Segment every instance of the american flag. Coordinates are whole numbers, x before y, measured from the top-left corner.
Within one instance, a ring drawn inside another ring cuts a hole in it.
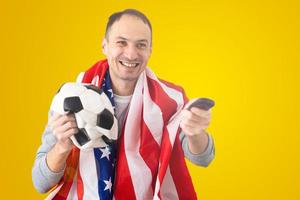
[[[197,199],[193,186],[185,161],[178,135],[179,131],[180,116],[180,112],[187,100],[182,89],[167,82],[159,80],[148,67],[139,77],[129,106],[128,114],[117,145],[118,149],[116,156],[115,148],[108,147],[88,152],[80,151],[74,148],[67,161],[67,166],[64,177],[58,185],[52,192],[49,199],[112,199],[164,199]],[[99,87],[107,86],[108,62],[105,60],[97,63],[82,75],[82,82],[87,83],[92,83]],[[113,98],[111,93],[107,95]],[[117,159],[115,164],[115,154]]]
[[[95,148],[94,151],[95,158],[96,162],[96,166],[98,179],[98,192],[99,198],[96,199],[103,199],[108,200],[112,199],[114,179],[115,175],[116,153],[116,144],[110,144],[112,145],[102,148]],[[110,100],[111,104],[115,107],[115,103],[113,99],[113,95],[110,77],[108,69],[105,74],[104,80],[102,82],[102,91],[107,95]]]

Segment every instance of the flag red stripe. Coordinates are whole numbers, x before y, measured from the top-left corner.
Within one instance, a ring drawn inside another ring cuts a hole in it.
[[[100,85],[101,84],[104,78],[106,70],[108,69],[108,65],[107,60],[103,60],[105,61],[100,61],[96,63],[90,68],[85,72],[82,81],[82,83],[91,83],[94,77],[100,75],[99,78],[99,83]],[[99,88],[100,86],[98,84],[98,86]]]
[[[196,194],[194,190],[192,180],[188,170],[181,170],[183,169],[187,169],[187,167],[184,159],[180,159],[180,157],[184,157],[184,154],[182,148],[178,148],[180,147],[180,141],[178,136],[177,134],[173,148],[173,150],[170,161],[170,171],[177,190],[178,195],[179,199],[192,199],[190,200],[197,199],[197,198]]]
[[[184,159],[184,155],[179,141],[178,132],[173,146],[173,150],[170,142],[168,130],[165,126],[162,140],[161,149],[160,162],[161,164],[158,176],[161,184],[168,165],[170,166],[170,170],[177,192],[179,199],[197,199],[189,173]],[[170,98],[166,93],[166,96],[158,95],[163,98],[155,99],[159,101],[155,101],[164,113],[163,107],[164,103],[167,103],[167,105],[171,105],[165,99]],[[187,99],[182,89],[174,85],[164,81],[163,83],[167,86],[180,92],[183,93],[184,102],[187,102]],[[153,86],[152,89],[159,88],[154,81],[151,81],[150,87]],[[173,110],[172,114],[176,108],[173,104]],[[159,102],[160,99],[163,102]],[[169,164],[169,159],[171,159]]]
[[[76,173],[78,161],[79,161],[79,150],[77,147],[73,147],[73,148],[68,157],[66,163],[67,161],[67,167],[65,170],[64,176],[63,179],[64,183],[59,191],[55,196],[53,199],[56,200],[66,199],[68,196],[70,190],[73,183],[73,180]]]
[[[66,200],[67,197],[64,197],[56,195],[53,199],[54,200]]]
[[[142,119],[141,131],[140,150],[139,149],[140,154],[147,165],[150,168],[152,176],[152,191],[156,190],[155,189],[155,186],[158,168],[157,165],[158,167],[159,160],[158,160],[160,152],[160,147],[157,143],[144,121]]]
[[[163,178],[165,174],[167,167],[168,167],[171,154],[172,150],[172,145],[169,138],[169,133],[165,126],[163,133],[163,136],[161,146],[161,151],[159,161],[160,159],[160,167],[158,175],[160,183],[162,183]]]
[[[188,102],[188,99],[182,87],[176,85],[166,81],[159,79],[161,82],[170,88],[174,89],[179,92],[183,94],[183,98],[185,104],[186,103]]]
[[[118,160],[116,168],[116,177],[117,177],[114,184],[114,195],[116,199],[125,199],[123,198],[135,200],[136,199],[132,181],[126,157],[124,142],[125,144],[124,137],[124,133],[125,127],[123,127],[123,130],[119,139],[118,144],[119,150],[118,148],[118,153],[117,158]]]
[[[78,200],[83,200],[84,190],[83,181],[81,177],[80,170],[79,171],[80,167],[80,161],[78,165],[77,176],[77,194]]]
[[[177,102],[173,99],[169,97],[169,96],[163,89],[159,83],[152,79],[149,78],[147,79],[148,83],[149,91],[156,91],[150,93],[152,99],[160,108],[163,114],[164,126],[162,138],[161,143],[161,149],[159,159],[160,163],[160,167],[158,173],[159,182],[162,183],[166,172],[166,170],[169,164],[169,160],[171,155],[172,149],[172,145],[169,138],[169,133],[166,127],[167,124],[170,118],[176,112],[177,106]],[[160,192],[158,195],[160,196]]]
[[[162,88],[160,84],[156,81],[152,79],[147,77],[147,81],[150,93],[151,98],[154,103],[158,105],[162,112],[163,115],[164,127],[166,124],[175,112],[176,112],[177,104],[173,99],[168,96]]]
[[[169,164],[171,174],[176,188],[179,199],[197,199],[197,196],[193,187],[193,185],[191,177],[188,171],[189,170],[181,170],[183,169],[187,169],[187,167],[184,159],[179,159],[184,157],[183,149],[178,147],[182,147],[181,146],[179,138],[177,133],[173,147],[173,148],[170,160],[170,166]],[[161,80],[164,83],[169,87],[174,89],[182,93],[183,94],[184,102],[188,102],[188,99],[185,94],[183,89],[182,88],[168,82]],[[179,128],[178,133],[180,130]]]

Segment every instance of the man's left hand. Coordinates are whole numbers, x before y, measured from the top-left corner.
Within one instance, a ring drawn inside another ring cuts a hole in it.
[[[189,148],[192,153],[197,154],[201,153],[206,149],[208,142],[208,136],[205,130],[209,126],[211,119],[211,111],[209,110],[205,110],[195,107],[190,108],[192,109],[187,109],[190,104],[196,100],[197,99],[194,99],[187,103],[187,104],[183,110],[182,111],[182,118],[180,124],[180,126],[187,137],[188,139]]]
[[[196,100],[197,99],[194,99],[187,103],[188,104],[184,107],[186,108],[182,110],[182,119],[180,125],[180,126],[186,135],[191,136],[199,135],[200,134],[206,131],[204,130],[209,126],[211,119],[211,112],[209,109],[208,111],[195,107],[193,107],[189,110],[187,109],[190,104]]]

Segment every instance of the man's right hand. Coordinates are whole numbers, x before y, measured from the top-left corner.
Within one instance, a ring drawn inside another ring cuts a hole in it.
[[[76,120],[74,114],[69,114],[61,115],[57,113],[54,113],[50,119],[50,126],[57,140],[57,145],[59,145],[62,151],[66,151],[67,152],[71,150],[73,145],[72,141],[71,141],[70,137],[78,132],[78,128],[76,122]]]
[[[46,157],[46,161],[48,166],[51,171],[58,172],[64,169],[65,163],[66,160],[73,146],[73,144],[70,138],[70,137],[78,132],[78,129],[76,121],[74,114],[69,114],[61,115],[57,113],[53,113],[52,117],[50,117],[49,124],[52,131],[57,140],[57,142],[54,146],[48,153]]]

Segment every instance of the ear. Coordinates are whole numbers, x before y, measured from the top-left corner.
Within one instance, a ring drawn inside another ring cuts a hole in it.
[[[107,40],[105,37],[102,41],[102,51],[105,56],[107,56],[107,47],[108,49],[107,44]]]

